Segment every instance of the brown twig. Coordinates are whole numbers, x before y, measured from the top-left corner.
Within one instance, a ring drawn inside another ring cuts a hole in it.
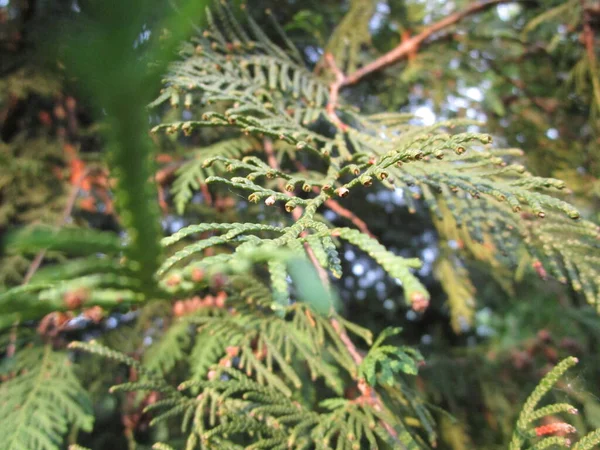
[[[183,160],[179,161],[171,162],[156,172],[155,176],[155,180],[157,184],[163,185],[168,183],[174,178],[175,172],[186,162]]]
[[[364,379],[359,379],[357,383],[357,389],[361,392],[361,396],[354,400],[356,403],[367,404],[377,411],[379,412],[383,410],[383,404],[375,389],[368,385]],[[332,318],[330,322],[344,344],[357,366],[361,364],[364,358],[358,351],[356,347],[345,331],[336,319]],[[391,425],[384,421],[380,420],[382,427],[395,439],[399,438],[396,431]]]
[[[16,347],[18,327],[19,321],[17,320],[13,325],[10,332],[9,338],[9,342],[6,349],[6,358],[10,358],[14,355],[16,351]]]
[[[159,205],[164,216],[168,214],[168,205],[166,201],[165,194],[165,190],[164,186],[171,181],[174,177],[176,171],[183,165],[184,161],[180,160],[169,164],[157,171],[154,178],[156,183],[158,194],[158,199]]]
[[[335,75],[335,80],[329,86],[329,100],[325,110],[334,125],[344,132],[348,131],[348,126],[340,120],[336,112],[339,96],[339,92],[342,88],[356,83],[368,75],[391,65],[406,57],[414,57],[422,43],[436,33],[459,22],[464,18],[503,3],[508,3],[520,0],[485,0],[471,5],[463,11],[456,12],[427,27],[419,33],[409,38],[406,35],[398,46],[361,68],[346,76],[337,66],[331,53],[325,53],[325,63]]]
[[[346,77],[341,87],[351,85],[368,75],[397,62],[417,50],[422,43],[434,34],[455,24],[467,17],[483,11],[500,4],[505,3],[511,3],[516,0],[485,0],[480,2],[472,4],[464,10],[456,12],[427,27],[419,33],[406,40],[402,41],[399,45],[390,51]]]
[[[372,238],[375,238],[374,234],[370,232],[366,223],[351,211],[341,205],[333,199],[329,199],[325,201],[325,205],[334,212],[342,217],[346,218],[354,224],[362,233],[366,234]]]
[[[267,164],[275,170],[279,170],[279,164],[274,153],[273,144],[270,139],[265,139],[263,145],[264,143],[264,148],[267,159]],[[280,182],[280,188],[289,195],[292,195],[283,189],[283,186]]]
[[[465,18],[503,3],[510,3],[521,0],[485,0],[471,5],[464,10],[456,12],[428,26],[419,33],[401,41],[399,45],[363,67],[348,75],[344,75],[336,65],[332,54],[326,53],[325,62],[336,77],[334,82],[330,84],[329,100],[326,110],[333,123],[343,131],[347,131],[347,125],[342,122],[335,112],[338,101],[340,89],[356,83],[368,75],[391,65],[408,56],[414,56],[421,45],[434,34],[447,28],[459,22]]]
[[[583,26],[582,39],[586,50],[594,98],[599,110],[600,108],[600,82],[598,74],[597,58],[595,48],[595,36],[592,24],[592,13],[590,9],[586,7],[586,3],[585,0],[581,0],[581,4],[583,12]]]
[[[361,364],[364,358],[358,351],[353,343],[343,328],[342,328],[337,319],[333,318],[330,321],[334,329],[348,350],[353,359],[357,366]]]
[[[329,93],[329,100],[326,109],[327,114],[335,125],[343,132],[347,131],[348,126],[339,119],[335,110],[336,110],[338,103],[339,91],[346,81],[346,77],[337,66],[334,58],[331,53],[325,53],[325,61],[327,65],[335,75],[336,79],[330,86]]]
[[[66,223],[72,212],[82,182],[89,173],[89,169],[85,169],[80,175],[78,179],[72,184],[71,190],[62,214],[55,226],[61,226]],[[22,285],[27,284],[38,269],[42,262],[46,253],[45,249],[39,252],[31,263],[23,280]]]
[[[68,199],[62,214],[56,224],[59,227],[66,223],[71,214],[80,189],[83,181],[88,175],[90,170],[86,168],[79,175],[79,176],[72,185]],[[27,285],[40,266],[46,254],[46,249],[39,252],[29,266],[21,285]],[[13,356],[16,350],[17,328],[16,323],[11,332],[9,345],[7,348],[7,356]],[[52,325],[56,323],[57,318],[55,313],[51,313],[43,318],[39,325],[42,327]]]

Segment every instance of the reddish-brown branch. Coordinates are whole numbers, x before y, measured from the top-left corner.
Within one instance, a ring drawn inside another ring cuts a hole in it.
[[[367,384],[367,382],[363,379],[359,379],[357,383],[357,387],[361,394],[354,402],[368,405],[378,412],[383,411],[383,404],[376,390]],[[334,317],[330,321],[334,329],[340,337],[357,366],[361,364],[364,358],[358,351],[356,347],[343,328]],[[398,435],[396,431],[391,425],[384,421],[380,420],[382,426],[393,438],[397,439]]]
[[[205,183],[201,183],[200,185],[200,189],[202,193],[204,199],[204,203],[210,207],[213,203],[212,195],[211,194],[207,184]]]
[[[349,220],[363,233],[373,238],[375,237],[370,231],[366,223],[352,212],[346,208],[342,206],[336,201],[332,199],[328,199],[325,203],[327,207],[337,214]]]
[[[267,157],[267,164],[275,170],[279,170],[279,164],[276,158],[273,147],[273,142],[269,139],[265,139],[263,144],[264,146],[265,153]],[[283,184],[282,186],[280,182],[280,188],[283,188]]]
[[[594,98],[598,108],[600,109],[600,81],[598,75],[598,70],[595,46],[595,34],[591,23],[592,21],[592,13],[589,8],[586,8],[585,0],[581,0],[581,3],[583,11],[583,26],[582,39],[586,50]]]
[[[334,329],[348,350],[353,359],[357,366],[361,364],[363,360],[363,356],[359,353],[354,344],[336,319],[332,317],[331,322]]]
[[[324,59],[326,64],[335,76],[335,80],[329,86],[329,100],[326,107],[326,111],[333,124],[344,132],[348,129],[347,125],[341,121],[337,115],[336,110],[338,103],[340,89],[356,83],[368,75],[391,65],[406,57],[415,57],[420,46],[433,35],[459,22],[465,18],[503,3],[510,3],[521,0],[486,0],[473,4],[462,11],[456,12],[427,27],[419,33],[411,37],[404,36],[400,44],[396,47],[363,67],[348,75],[344,74],[337,66],[332,54],[326,53]]]
[[[445,29],[459,22],[467,17],[483,11],[500,4],[513,2],[516,0],[486,0],[473,4],[462,11],[456,12],[427,27],[419,33],[406,40],[404,40],[395,48],[354,72],[346,76],[340,87],[354,84],[366,76],[390,65],[417,51],[419,47],[423,42],[436,33]]]
[[[337,115],[336,110],[338,103],[339,91],[346,81],[346,77],[337,66],[334,58],[331,53],[325,53],[325,61],[327,65],[335,75],[336,79],[330,86],[329,93],[329,100],[326,107],[326,111],[332,122],[341,130],[345,132],[349,127],[341,121]]]
[[[169,183],[174,177],[176,171],[186,162],[182,160],[180,161],[173,162],[163,167],[155,173],[155,180],[157,184],[162,185]]]
[[[174,177],[175,173],[184,162],[185,161],[177,161],[169,164],[157,171],[154,178],[156,183],[158,194],[158,199],[159,205],[164,216],[168,214],[168,205],[166,201],[165,194],[165,190],[164,185],[168,184]]]
[[[6,348],[6,357],[9,358],[13,357],[16,351],[16,344],[18,336],[17,334],[18,328],[18,320],[17,322],[13,324],[9,337],[9,342]]]
[[[37,330],[43,335],[55,336],[60,331],[61,331],[72,317],[71,311],[65,313],[59,312],[54,312],[47,315],[41,320]],[[68,199],[62,214],[56,224],[57,226],[61,226],[65,224],[71,215],[79,192],[82,186],[83,181],[89,175],[89,169],[85,168],[78,174],[77,178],[73,181]],[[40,266],[46,254],[46,249],[42,249],[36,256],[30,265],[24,278],[22,284],[26,285],[31,279]],[[11,335],[11,341],[7,351],[9,355],[14,353],[16,349],[15,344],[17,334],[15,326]]]

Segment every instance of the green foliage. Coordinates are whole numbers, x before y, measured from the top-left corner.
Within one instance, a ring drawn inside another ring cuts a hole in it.
[[[113,1],[109,7],[93,7],[83,30],[78,30],[77,38],[73,37],[69,43],[69,57],[74,73],[89,81],[84,87],[89,90],[97,108],[104,108],[107,112],[107,135],[110,163],[114,175],[120,184],[115,190],[117,207],[126,214],[121,215],[122,224],[128,235],[129,244],[126,250],[127,257],[138,266],[133,269],[140,272],[140,279],[145,290],[150,290],[153,285],[153,276],[159,260],[160,248],[158,244],[159,236],[158,205],[153,200],[155,191],[148,181],[154,172],[151,165],[153,149],[150,141],[143,131],[147,118],[140,105],[147,102],[156,77],[155,73],[145,71],[141,61],[137,63],[138,57],[135,47],[131,43],[135,41],[147,18],[148,8],[141,2],[122,4]],[[104,61],[111,61],[112,70],[108,70]],[[128,95],[118,95],[125,91]],[[160,55],[157,50],[155,58]]]
[[[531,429],[533,422],[541,418],[558,413],[567,412],[571,414],[577,414],[577,409],[570,404],[556,403],[535,409],[540,401],[558,381],[567,370],[578,362],[577,358],[571,357],[560,362],[548,373],[543,378],[527,400],[521,411],[510,445],[510,450],[521,449],[528,440],[557,432],[568,434],[577,431],[574,427],[564,422],[547,425],[542,425]],[[547,448],[553,445],[568,448],[571,442],[568,438],[556,437],[544,437],[530,448]],[[590,449],[599,442],[598,429],[581,439],[573,448],[584,449]]]
[[[414,346],[383,344],[401,329],[387,327],[373,343],[372,332],[341,317],[346,306],[336,294],[335,279],[344,278],[342,256],[350,247],[361,252],[399,287],[417,319],[435,300],[424,279],[426,264],[366,232],[361,208],[346,209],[340,204],[389,191],[398,194],[411,215],[422,209],[431,216],[441,242],[435,273],[447,292],[453,330],[463,332],[476,320],[473,284],[463,259],[481,260],[508,292],[530,265],[541,278],[551,276],[582,293],[595,309],[600,298],[599,229],[570,204],[561,179],[537,177],[520,164],[522,150],[495,147],[480,123],[454,116],[423,127],[407,114],[356,109],[349,98],[339,98],[329,77],[308,70],[302,54],[275,21],[267,28],[221,1],[205,12],[207,28],[181,47],[177,62],[166,64],[191,25],[197,6],[188,1],[180,11],[185,20],[160,20],[148,44],[139,35],[153,20],[152,7],[140,0],[129,4],[90,5],[79,27],[73,28],[65,61],[103,117],[108,159],[122,235],[79,227],[31,227],[7,239],[14,256],[49,250],[61,262],[40,268],[29,283],[0,292],[0,328],[21,331],[21,324],[42,318],[42,325],[54,320],[60,328],[54,336],[38,328],[57,347],[75,312],[89,318],[93,307],[120,318],[123,311],[140,323],[137,339],[111,347],[83,337],[69,346],[125,366],[111,390],[126,405],[119,411],[130,446],[134,446],[136,427],[146,419],[156,449],[186,448],[417,449],[438,444],[434,419],[422,397],[422,378],[414,378],[425,359]],[[0,384],[0,403],[6,405],[6,434],[14,440],[13,448],[59,448],[70,427],[91,429],[90,408],[68,362],[69,354],[54,351],[47,345],[40,357],[39,348],[16,350],[16,376]],[[525,403],[510,446],[513,450],[540,436],[531,448],[568,445],[568,438],[548,435],[575,429],[569,424],[533,426],[534,420],[575,410],[568,402],[536,407],[575,359],[569,357],[552,370]],[[163,238],[155,190],[155,149],[146,132],[148,102],[155,113],[167,111],[167,102],[173,107],[151,131],[156,143],[169,141],[171,149],[188,149],[165,193],[182,220],[165,217],[165,227],[178,230]],[[327,46],[345,70],[352,71],[362,63],[362,49],[371,42],[368,22],[377,3],[355,0]],[[400,78],[406,83],[416,81],[429,61],[441,61],[426,54],[415,56]],[[9,173],[0,178],[0,192],[23,196],[22,178]],[[597,430],[580,439],[575,448],[587,450],[600,440]],[[525,28],[527,33],[560,15],[552,9]],[[343,227],[325,213],[328,209],[351,221],[357,228]],[[468,445],[463,426],[451,440],[459,447]],[[508,113],[500,100],[491,96],[492,109],[500,116]],[[163,89],[156,101],[149,102],[164,71]],[[41,164],[22,168],[33,176],[44,172]],[[47,191],[27,208],[32,211],[48,199]],[[10,337],[3,345],[7,355],[16,338]],[[403,31],[414,18],[413,12],[400,24]],[[1,211],[14,222],[14,208]],[[186,110],[181,116],[173,111],[182,102]],[[198,203],[212,213],[198,213]]]
[[[441,259],[437,262],[436,271],[436,277],[443,285],[448,298],[448,304],[451,316],[451,323],[454,331],[459,333],[469,328],[473,322],[475,301],[474,300],[475,289],[468,275],[468,271],[461,264],[460,259],[449,256],[446,258]]]
[[[421,197],[433,215],[441,220],[443,210],[476,241],[490,240],[503,264],[518,266],[523,250],[561,281],[569,279],[575,290],[584,292],[589,302],[596,305],[598,288],[592,280],[596,280],[600,269],[594,257],[580,258],[598,234],[597,226],[579,219],[579,212],[566,202],[549,194],[565,187],[562,181],[532,176],[522,165],[505,161],[523,153],[517,149],[491,149],[489,135],[471,132],[449,133],[456,127],[474,125],[470,120],[452,120],[427,127],[411,126],[404,115],[392,113],[364,116],[341,104],[337,105],[341,118],[352,126],[341,128],[327,111],[328,93],[322,80],[306,71],[290,56],[277,47],[250,22],[247,34],[226,7],[215,6],[233,26],[223,36],[216,21],[210,23],[209,31],[182,52],[184,59],[172,67],[163,99],[185,96],[206,107],[199,121],[176,122],[157,126],[154,131],[190,133],[201,127],[239,128],[245,135],[274,139],[284,155],[296,162],[302,153],[321,155],[320,170],[313,172],[283,171],[254,156],[237,158],[210,155],[203,161],[206,168],[218,162],[229,172],[244,172],[244,177],[210,176],[205,182],[223,184],[233,189],[249,192],[249,202],[264,201],[268,207],[284,201],[288,213],[303,207],[303,214],[293,226],[283,229],[281,238],[271,241],[276,245],[295,245],[292,240],[312,229],[324,238],[327,225],[314,220],[314,211],[330,198],[344,197],[362,185],[367,187],[378,180],[388,187],[403,191],[409,205],[413,196]],[[383,267],[406,286],[405,294],[409,305],[415,297],[423,303],[429,296],[407,268],[416,266],[414,262],[403,263],[388,257]],[[376,249],[357,231],[332,230],[332,234],[352,239],[355,245],[367,245],[375,258],[386,250]],[[280,179],[291,196],[256,183],[260,178]],[[197,248],[239,239],[236,231],[228,235],[197,244]],[[305,192],[317,191],[318,195],[308,199],[295,193],[300,185]],[[322,258],[320,262],[324,269],[338,272]],[[322,122],[329,123],[328,132],[322,132]],[[572,233],[573,239],[564,240],[564,233]],[[179,176],[190,179],[183,169]],[[318,119],[319,127],[311,126]],[[170,263],[180,261],[174,256]]]
[[[371,36],[369,30],[369,20],[372,16],[375,10],[376,2],[372,0],[352,0],[348,11],[330,37],[325,50],[334,55],[340,66],[348,72],[353,72],[357,67],[357,57],[361,51],[361,47],[371,43]]]
[[[600,430],[595,430],[597,431],[592,432],[585,436],[576,443],[572,448],[575,450],[580,450],[591,449],[596,445],[600,444]]]
[[[388,328],[382,332],[370,349],[359,368],[359,376],[364,377],[369,385],[374,386],[377,384],[376,376],[377,372],[377,367],[379,364],[380,378],[381,383],[392,386],[394,383],[394,374],[401,372],[411,375],[416,375],[418,371],[418,364],[424,362],[422,355],[414,349],[406,346],[398,347],[391,345],[381,345],[387,337],[400,333],[401,329],[392,329]]]
[[[141,282],[128,262],[121,263],[116,257],[122,246],[115,234],[81,229],[64,229],[54,230],[40,227],[27,230],[13,237],[14,248],[26,253],[49,249],[72,256],[83,254],[84,258],[76,258],[64,264],[43,269],[34,276],[29,284],[17,287],[0,294],[0,299],[4,312],[0,325],[6,327],[18,320],[38,318],[52,311],[70,310],[93,305],[112,307],[121,302],[136,303],[143,300]],[[100,252],[104,254],[103,258],[88,256],[93,252]]]
[[[0,207],[0,227],[5,228],[11,223],[29,223],[39,220],[49,221],[62,209],[64,187],[63,183],[57,183],[56,176],[50,169],[53,163],[57,166],[62,163],[63,156],[59,145],[48,138],[40,138],[33,140],[20,136],[10,144],[0,143],[0,190],[3,198],[12,201],[4,201]],[[32,186],[38,187],[34,192],[30,191]]]
[[[291,320],[284,320],[272,315],[261,317],[212,315],[198,316],[182,323],[198,323],[195,348],[191,351],[192,361],[211,365],[192,369],[193,378],[185,381],[175,390],[160,376],[142,366],[134,360],[96,343],[88,344],[76,343],[71,346],[128,364],[143,374],[143,378],[136,382],[114,386],[112,391],[155,391],[163,393],[163,398],[145,409],[154,413],[153,426],[182,415],[181,430],[187,437],[186,450],[212,445],[230,448],[242,438],[252,448],[277,448],[288,446],[296,448],[342,448],[357,449],[368,443],[373,448],[380,448],[385,442],[393,448],[419,448],[414,433],[402,420],[396,409],[382,409],[382,404],[334,397],[320,401],[319,408],[324,412],[316,413],[308,398],[292,396],[291,384],[297,391],[305,382],[310,386],[322,379],[336,395],[342,394],[342,379],[331,363],[335,362],[348,371],[347,375],[356,376],[357,369],[346,346],[328,319],[311,314],[307,307],[296,305]],[[402,398],[406,385],[397,383],[394,395]],[[397,438],[392,440],[386,427],[393,427],[397,432]],[[392,346],[378,346],[380,342],[373,347],[374,351],[385,351]],[[352,330],[364,335],[366,331],[352,324]],[[407,411],[414,406],[409,401]]]
[[[173,200],[178,213],[183,213],[186,205],[191,199],[194,191],[198,190],[201,184],[205,183],[206,178],[215,175],[215,171],[210,168],[204,168],[204,161],[214,156],[224,156],[230,158],[240,158],[245,154],[254,151],[257,144],[254,140],[243,137],[220,141],[212,145],[195,151],[195,158],[188,161],[181,166],[177,172],[177,177],[172,187]]]
[[[62,448],[63,435],[73,427],[86,431],[91,431],[94,419],[91,404],[86,391],[82,388],[74,371],[74,366],[66,353],[53,351],[49,345],[42,348],[21,349],[16,356],[5,362],[3,381],[0,385],[0,430],[3,436],[4,447],[8,450],[24,449],[55,450]]]
[[[591,27],[592,19],[590,13],[585,11],[587,2],[572,1],[565,1],[533,18],[523,29],[525,36],[541,26],[548,27],[549,24],[560,20],[572,29],[576,29],[582,26],[584,27],[582,38],[585,46],[594,45],[594,36],[587,37],[589,31],[585,27]],[[600,73],[597,64],[597,57],[593,48],[581,54],[581,59],[577,61],[569,74],[568,81],[574,84],[576,92],[582,96],[591,91],[591,117],[593,121],[599,117],[600,111]],[[550,42],[550,51],[556,51],[558,46],[558,38]]]
[[[174,369],[177,363],[185,358],[185,351],[189,346],[191,342],[189,329],[191,324],[183,320],[178,323],[171,325],[163,335],[160,340],[150,347],[144,354],[143,364],[149,369],[158,372],[167,373]],[[207,360],[201,356],[193,359],[203,363]],[[206,343],[200,348],[205,348]]]

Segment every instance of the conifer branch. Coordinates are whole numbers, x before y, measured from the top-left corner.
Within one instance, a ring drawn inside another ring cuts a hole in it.
[[[23,348],[15,357],[13,377],[3,379],[0,385],[0,431],[3,437],[3,448],[10,450],[22,449],[41,450],[51,450],[62,448],[63,437],[72,425],[86,431],[91,431],[94,420],[90,399],[78,380],[72,363],[65,352],[54,351],[50,345],[42,347]]]
[[[331,210],[338,215],[347,219],[351,222],[362,232],[370,237],[375,238],[375,236],[369,229],[365,221],[358,217],[355,213],[339,204],[340,203],[332,198],[330,198],[325,201],[325,205]],[[306,172],[307,170],[299,161],[295,161],[296,167],[302,172]],[[313,191],[317,193],[320,192],[318,188],[314,186]]]
[[[37,301],[36,306],[69,313],[91,304],[125,309],[150,298],[174,300],[164,321],[156,321],[149,333],[155,342],[140,360],[92,343],[71,345],[131,366],[129,381],[113,388],[113,392],[153,391],[143,414],[168,409],[151,421],[150,426],[182,415],[181,432],[188,435],[186,447],[244,448],[420,448],[423,441],[411,429],[420,426],[434,447],[437,437],[425,404],[405,383],[401,374],[415,375],[424,359],[416,348],[380,344],[400,329],[386,329],[373,344],[372,333],[332,312],[335,300],[328,290],[329,276],[342,277],[342,265],[337,238],[357,247],[402,287],[407,303],[420,313],[429,305],[429,295],[415,273],[422,262],[403,257],[380,243],[360,218],[333,199],[379,183],[402,194],[410,212],[417,212],[413,200],[420,198],[434,217],[441,238],[457,242],[489,264],[530,263],[541,277],[551,274],[583,291],[591,303],[597,304],[600,259],[588,251],[597,247],[598,228],[582,220],[570,205],[544,192],[565,188],[562,181],[532,176],[524,167],[502,159],[522,156],[516,149],[492,149],[490,135],[451,130],[473,124],[459,118],[421,127],[411,124],[407,115],[387,112],[366,116],[340,99],[339,90],[401,59],[413,57],[424,42],[440,42],[453,25],[469,15],[512,0],[477,0],[464,10],[426,28],[414,37],[404,34],[398,48],[354,72],[356,54],[343,67],[328,51],[324,59],[335,78],[331,85],[307,71],[297,53],[277,46],[250,17],[245,28],[225,2],[215,1],[213,13],[208,12],[209,29],[183,48],[181,61],[173,65],[157,104],[168,99],[176,107],[182,97],[187,108],[198,101],[202,118],[158,125],[155,130],[189,135],[202,127],[227,127],[226,134],[215,133],[215,142],[180,162],[162,158],[163,170],[137,172],[136,183],[118,183],[114,192],[123,196],[153,177],[160,189],[171,184],[174,204],[186,226],[158,242],[170,255],[156,271],[139,272],[145,248],[121,255],[132,247],[114,235],[110,241],[98,234],[70,235],[71,229],[30,237],[29,252],[47,248],[87,257],[40,269],[30,283],[0,296],[0,307],[24,321],[36,318],[37,311],[21,317],[19,310]],[[568,442],[555,432],[575,430],[568,424],[534,426],[535,421],[549,415],[577,411],[564,402],[536,408],[538,402],[573,359],[544,381],[527,402],[517,427],[516,449],[529,438],[541,437],[535,449]],[[438,264],[436,272],[443,284],[453,287],[461,309],[453,307],[453,326],[473,311],[464,307],[475,291],[462,267]],[[131,444],[140,416],[129,393],[122,418]],[[248,191],[248,202],[240,201],[223,222],[221,201],[236,199],[225,192],[230,188]],[[182,212],[198,190],[203,192],[202,224]],[[324,206],[353,223],[355,228],[335,228],[316,211]],[[131,196],[120,203],[125,214],[142,202]],[[581,450],[591,448],[600,438],[597,433],[582,439]],[[337,396],[325,399],[320,379]],[[144,305],[142,322],[155,313],[150,305]],[[166,213],[168,205],[161,191],[158,200]],[[285,211],[265,208],[270,206],[285,202]],[[459,252],[439,256],[449,263]],[[137,211],[139,218],[152,216],[151,211]],[[135,233],[137,219],[124,228]],[[345,384],[351,384],[353,394],[344,395]],[[144,289],[151,274],[153,290]],[[368,41],[354,40],[355,50]],[[368,344],[357,349],[356,337]],[[311,265],[316,269],[325,289],[318,282]],[[202,292],[219,289],[217,297]],[[183,381],[177,391],[169,383]],[[125,170],[127,160],[115,165]],[[35,393],[46,387],[38,382]],[[28,354],[25,348],[15,358]]]
[[[436,33],[457,23],[467,17],[484,11],[494,6],[504,3],[511,3],[516,0],[485,0],[471,5],[463,11],[456,12],[427,27],[422,31],[409,39],[403,41],[396,47],[360,69],[345,77],[340,87],[343,87],[354,84],[366,76],[397,62],[417,50],[420,45],[427,39]]]
[[[307,242],[305,242],[304,247],[309,258],[316,270],[323,286],[328,287],[329,285],[329,279],[327,273],[319,263],[313,250]],[[265,152],[269,166],[275,170],[279,170],[279,165],[273,151],[273,142],[269,139],[264,139],[264,146]],[[295,221],[301,220],[303,209],[299,207],[292,210],[292,216]],[[292,198],[292,194],[284,189],[283,180],[279,184],[281,190]],[[304,230],[299,236],[304,237],[308,234]]]
[[[381,399],[374,388],[368,385],[368,383],[362,378],[357,381],[357,389],[361,392],[361,396],[354,401],[357,403],[369,404],[375,411],[379,412],[383,411],[383,405]],[[330,321],[334,329],[338,334],[341,340],[352,357],[357,366],[360,366],[364,359],[362,355],[358,351],[356,347],[336,318],[332,318]],[[397,440],[398,438],[398,434],[392,426],[383,420],[380,420],[381,424],[388,434]]]

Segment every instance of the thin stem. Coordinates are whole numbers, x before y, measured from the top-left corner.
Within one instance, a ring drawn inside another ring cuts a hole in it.
[[[168,205],[165,198],[165,191],[164,186],[170,182],[174,177],[175,173],[186,161],[180,160],[169,164],[157,171],[154,177],[156,184],[158,192],[158,197],[159,205],[164,216],[168,214]]]
[[[333,318],[330,321],[334,329],[337,333],[349,352],[357,366],[361,364],[364,358],[362,356],[358,351],[353,343],[343,328],[342,328],[337,319]]]
[[[336,201],[330,198],[331,199],[326,200],[325,205],[334,212],[340,216],[345,218],[349,220],[363,233],[373,238],[375,238],[374,234],[370,232],[366,223],[350,210],[342,206]]]
[[[329,94],[329,100],[325,110],[336,127],[337,127],[344,132],[348,130],[348,126],[340,120],[335,111],[338,105],[339,91],[346,81],[346,77],[337,66],[334,58],[331,53],[325,53],[325,61],[327,65],[335,75],[336,77],[335,81],[330,85]]]
[[[82,183],[89,173],[89,169],[85,169],[76,181],[72,185],[68,199],[62,214],[56,224],[59,227],[65,224],[71,215],[74,205]],[[26,285],[28,283],[40,266],[46,254],[46,249],[39,252],[31,263],[23,280],[22,285]]]
[[[379,412],[384,410],[383,404],[376,390],[367,384],[365,380],[359,379],[357,383],[357,389],[361,392],[361,396],[355,400],[358,403],[368,404],[375,410]],[[357,366],[361,364],[364,358],[358,351],[352,341],[336,319],[332,318],[330,321],[335,331],[337,332]],[[380,420],[382,427],[395,439],[399,438],[396,431],[391,425],[384,421]]]

